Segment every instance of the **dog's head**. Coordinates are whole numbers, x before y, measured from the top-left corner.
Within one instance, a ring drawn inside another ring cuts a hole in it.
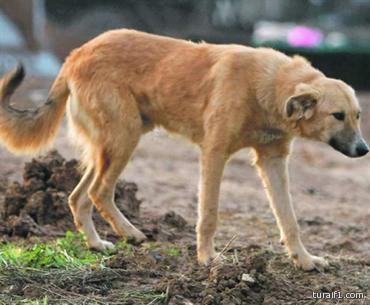
[[[287,99],[285,106],[285,112],[287,119],[295,122],[301,136],[327,143],[335,149],[350,157],[361,157],[368,153],[369,149],[368,145],[361,135],[360,122],[360,118],[361,110],[353,89],[342,81],[328,78],[320,78],[312,82],[299,84],[295,87],[294,94]]]

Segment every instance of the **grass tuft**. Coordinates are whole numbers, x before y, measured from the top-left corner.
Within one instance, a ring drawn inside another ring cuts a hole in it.
[[[85,242],[81,234],[68,231],[63,238],[59,238],[54,242],[50,244],[43,243],[31,245],[22,245],[11,243],[0,245],[0,267],[5,267],[14,266],[41,269],[39,268],[44,268],[48,269],[53,268],[63,268],[80,267],[84,265],[90,265],[94,266],[103,264],[109,252],[105,253],[101,253],[89,251],[85,246]]]
[[[177,248],[173,247],[168,247],[170,248],[163,249],[164,254],[169,255],[167,256],[179,257],[181,254],[181,250]]]
[[[114,255],[134,256],[134,248],[124,240],[116,242],[116,250],[102,252],[88,251],[83,235],[67,231],[64,237],[50,243],[39,243],[31,245],[15,243],[0,244],[0,305],[7,304],[23,305],[24,304],[37,305],[60,304],[107,304],[106,299],[110,297],[109,304],[121,304],[120,300],[130,299],[136,304],[163,304],[164,294],[151,289],[119,289],[104,297],[106,291],[111,290],[115,283],[119,282],[126,278],[130,277],[132,272],[124,269],[111,269],[105,263]],[[29,292],[24,294],[24,288]]]

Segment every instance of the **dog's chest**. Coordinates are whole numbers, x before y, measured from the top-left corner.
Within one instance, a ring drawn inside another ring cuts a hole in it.
[[[285,137],[285,133],[281,130],[277,128],[265,127],[267,128],[263,128],[256,130],[252,131],[252,136],[253,142],[260,144],[270,144],[276,141],[280,140]]]

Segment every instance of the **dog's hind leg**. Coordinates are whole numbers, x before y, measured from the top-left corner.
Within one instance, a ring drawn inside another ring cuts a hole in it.
[[[297,266],[305,270],[311,270],[317,267],[323,267],[328,264],[323,258],[311,255],[306,249],[303,244],[300,237],[299,228],[293,208],[289,192],[289,186],[287,166],[287,149],[282,146],[280,150],[275,144],[274,147],[265,147],[256,150],[257,154],[257,165],[268,195],[271,207],[274,213],[281,235],[281,239],[286,247],[290,256]]]
[[[94,179],[88,191],[89,196],[99,212],[103,217],[111,226],[116,233],[121,236],[135,239],[136,242],[140,242],[146,239],[145,235],[134,226],[129,221],[120,211],[114,203],[114,191],[117,180],[121,172],[126,165],[136,144],[137,143],[131,143],[131,145],[124,147],[120,153],[116,154],[109,150],[103,150],[100,154],[99,160]]]
[[[108,108],[101,108],[100,117],[105,124],[101,126],[103,131],[101,139],[97,144],[95,158],[95,171],[93,180],[89,188],[88,193],[89,197],[92,201],[99,212],[119,236],[135,239],[138,243],[146,239],[145,235],[133,225],[129,221],[120,211],[115,204],[114,199],[114,192],[117,180],[128,162],[133,152],[136,147],[143,132],[143,122],[135,101],[130,94],[121,93],[122,98],[117,102],[116,106],[111,103]],[[111,110],[116,108],[116,111]]]
[[[90,88],[91,93],[87,97],[82,85],[78,86],[79,91],[74,90],[69,104],[69,117],[74,133],[80,136],[82,147],[86,152],[85,159],[88,169],[80,183],[71,195],[70,204],[75,217],[75,222],[86,234],[90,247],[101,249],[112,247],[111,243],[101,240],[96,232],[91,219],[92,202],[103,217],[112,227],[118,235],[133,238],[139,242],[146,238],[144,234],[134,227],[119,210],[114,203],[114,192],[117,179],[129,160],[144,130],[142,118],[134,98],[128,89],[121,86],[119,91],[116,86],[106,82],[103,87],[100,83]],[[80,202],[76,203],[78,198],[82,198]],[[88,196],[81,196],[86,192]],[[84,212],[79,213],[79,209]]]
[[[87,190],[92,181],[94,173],[94,169],[92,165],[89,165],[86,170],[82,178],[69,197],[69,205],[73,215],[75,225],[81,232],[85,234],[88,246],[91,248],[98,250],[102,250],[113,247],[112,243],[108,241],[102,240],[99,236],[96,230],[92,219],[93,205],[91,201],[87,195]]]

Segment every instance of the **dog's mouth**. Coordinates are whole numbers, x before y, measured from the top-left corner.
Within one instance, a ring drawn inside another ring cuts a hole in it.
[[[336,150],[349,157],[354,158],[361,157],[365,155],[369,152],[369,148],[366,142],[361,138],[360,139],[360,140],[355,142],[355,144],[352,144],[342,143],[335,138],[334,137],[330,139],[328,144]]]
[[[347,156],[351,157],[350,156],[350,150],[347,148],[334,138],[331,138],[328,143],[331,147]]]

